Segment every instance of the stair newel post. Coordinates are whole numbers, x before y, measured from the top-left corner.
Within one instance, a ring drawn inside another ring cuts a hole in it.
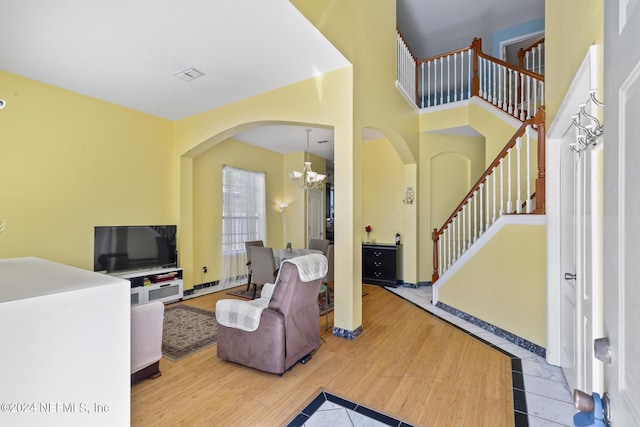
[[[433,249],[433,267],[432,280],[432,284],[437,281],[439,277],[438,264],[438,230],[434,228],[432,233]]]
[[[472,89],[472,96],[479,96],[479,88],[480,84],[478,66],[479,54],[482,50],[482,38],[474,38],[471,47],[473,51],[473,66]]]
[[[544,214],[546,209],[546,194],[545,189],[546,181],[545,150],[546,144],[545,121],[545,110],[543,106],[541,106],[535,116],[534,123],[537,124],[538,134],[538,176],[535,183],[536,199],[536,207],[533,212],[535,214]]]

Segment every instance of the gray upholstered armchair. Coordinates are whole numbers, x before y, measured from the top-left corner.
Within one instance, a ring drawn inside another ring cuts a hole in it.
[[[216,315],[219,325],[218,333],[217,354],[219,358],[237,363],[270,373],[282,374],[301,359],[315,350],[320,346],[318,295],[321,283],[327,272],[327,258],[321,254],[310,254],[286,260],[281,265],[275,285],[266,284],[260,298],[250,301],[230,299],[219,300],[216,305]]]

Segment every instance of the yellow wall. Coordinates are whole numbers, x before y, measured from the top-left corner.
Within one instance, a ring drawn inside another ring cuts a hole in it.
[[[529,225],[505,225],[498,233],[439,290],[439,301],[492,324],[543,347],[546,347],[546,293],[545,262],[545,227]]]
[[[603,18],[604,8],[604,0],[565,0],[561,1],[545,0],[545,7],[545,95],[546,121],[548,126],[552,122],[579,67],[587,52],[590,45],[603,43],[604,22]],[[603,100],[603,94],[598,94],[597,98]]]
[[[0,114],[0,218],[7,221],[6,230],[0,236],[0,258],[34,256],[91,270],[93,266],[93,234],[95,225],[175,224],[179,221],[173,200],[177,192],[177,171],[171,159],[172,147],[172,126],[171,122],[8,73],[0,71],[0,90],[7,104]]]
[[[347,68],[310,79],[242,101],[180,120],[175,122],[175,139],[181,173],[181,192],[180,207],[181,223],[186,231],[181,234],[181,258],[186,268],[185,275],[185,286],[195,283],[201,266],[195,261],[197,225],[195,217],[195,197],[193,178],[194,159],[212,147],[241,131],[252,127],[275,123],[290,123],[333,126],[335,143],[336,221],[335,225],[336,243],[335,287],[336,291],[336,326],[352,331],[361,325],[361,301],[360,236],[355,234],[353,224],[360,221],[360,186],[359,181],[361,173],[360,144],[354,137],[352,109],[349,102],[349,95],[352,91],[352,69]],[[300,159],[282,161],[282,176],[292,167],[300,167]],[[305,201],[295,200],[286,200],[294,203],[287,210],[287,219]],[[282,186],[283,198],[296,197],[287,184]]]
[[[353,90],[354,144],[359,140],[362,127],[376,129],[388,140],[404,165],[404,182],[394,199],[403,200],[405,187],[418,188],[417,161],[420,146],[418,120],[414,108],[395,87],[396,71],[396,3],[388,0],[292,0],[293,4],[311,21],[354,66],[354,86]],[[417,267],[420,262],[417,209],[416,205],[403,209],[403,273],[406,280],[413,283],[417,281]],[[360,218],[359,211],[354,213],[357,223],[353,224],[354,244],[360,243],[365,224]],[[356,190],[353,201],[357,204],[359,195]],[[359,291],[354,288],[354,297],[359,296]],[[360,265],[359,254],[355,264]],[[336,176],[341,174],[337,169]],[[356,187],[361,187],[358,181]]]
[[[454,209],[458,206],[473,184],[471,180],[471,160],[464,156],[454,152],[443,152],[432,157],[429,167],[430,171],[430,215],[431,225],[429,229],[440,228],[449,217]],[[471,145],[481,146],[482,142]]]
[[[336,302],[335,325],[351,331],[361,325],[361,229],[365,226],[362,222],[362,166],[360,136],[362,127],[371,127],[382,133],[389,141],[405,165],[415,164],[418,150],[418,122],[415,112],[394,87],[395,73],[395,2],[354,0],[340,2],[299,0],[293,2],[355,66],[327,74],[179,121],[175,123],[176,157],[183,157],[177,163],[181,168],[181,188],[186,196],[180,200],[181,223],[187,232],[181,235],[182,259],[190,270],[185,273],[185,283],[194,283],[192,274],[201,267],[195,263],[193,196],[190,192],[193,163],[192,159],[212,146],[242,130],[255,126],[279,122],[317,124],[334,127],[335,153],[335,220],[336,254],[335,276]],[[417,174],[404,172],[403,177],[410,180],[410,185],[417,186]],[[417,230],[416,214],[404,220],[411,222],[409,229]],[[417,264],[417,249],[408,252],[416,258],[407,262],[415,269]],[[417,233],[403,240],[413,239],[413,248],[417,248]],[[403,200],[401,190],[396,198]]]
[[[225,165],[241,169],[265,173],[267,218],[267,239],[264,245],[272,247],[283,247],[282,238],[282,224],[278,202],[282,200],[283,175],[282,171],[283,155],[240,142],[229,138],[206,151],[194,159],[193,173],[194,209],[194,265],[208,267],[208,273],[201,275],[196,271],[195,283],[208,282],[221,279],[221,269],[222,193],[222,169]]]
[[[421,142],[419,169],[420,180],[419,185],[420,261],[418,275],[420,281],[430,281],[433,268],[432,264],[433,248],[431,234],[434,228],[439,229],[471,188],[494,160],[518,129],[512,120],[503,120],[502,112],[493,113],[478,104],[485,101],[472,101],[457,107],[440,109],[420,114]],[[445,130],[469,125],[483,137],[474,137],[436,133]],[[535,174],[537,168],[536,141],[532,139],[530,164]],[[467,173],[465,164],[469,160]]]
[[[395,244],[395,234],[399,233],[404,236],[402,211],[404,207],[402,202],[404,177],[402,163],[390,143],[385,138],[363,143],[362,163],[363,181],[363,198],[362,202],[363,210],[362,221],[363,225],[360,235],[363,242],[368,237],[363,227],[371,224],[372,230],[370,237],[377,243]]]
[[[431,281],[433,248],[431,234],[434,228],[440,228],[462,199],[485,170],[485,138],[456,135],[436,134],[422,134],[422,146],[420,156],[419,171],[420,179],[418,196],[419,201],[420,242],[421,261],[418,274],[420,281]],[[436,168],[438,172],[435,176],[432,172],[432,167]],[[457,159],[453,166],[449,159]],[[436,197],[435,203],[431,198]],[[454,187],[451,183],[458,183]]]

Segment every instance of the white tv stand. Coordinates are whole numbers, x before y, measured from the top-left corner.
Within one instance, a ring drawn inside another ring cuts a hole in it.
[[[158,301],[165,303],[177,301],[183,298],[183,291],[182,268],[161,268],[155,269],[131,271],[111,274],[112,276],[129,280],[131,284],[131,305],[138,305]],[[151,283],[154,277],[169,274],[175,274],[174,279]]]

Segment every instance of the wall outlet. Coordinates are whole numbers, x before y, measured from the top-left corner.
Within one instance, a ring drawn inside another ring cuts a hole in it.
[[[203,266],[202,269],[202,273],[207,273],[207,266]]]

